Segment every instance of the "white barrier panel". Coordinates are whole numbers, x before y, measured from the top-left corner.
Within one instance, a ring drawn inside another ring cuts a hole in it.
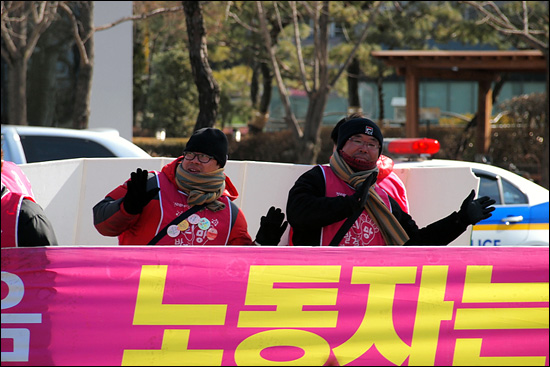
[[[116,237],[106,237],[99,234],[93,225],[92,207],[112,190],[130,177],[130,173],[139,168],[150,170],[158,170],[175,158],[88,158],[25,164],[20,166],[31,182],[37,202],[42,206],[53,225],[60,246],[106,246],[119,244]],[[271,206],[280,207],[285,213],[288,192],[298,177],[312,166],[280,163],[229,160],[226,166],[225,171],[239,192],[239,197],[235,202],[242,210],[248,222],[249,232],[254,239],[259,227],[261,216],[266,214]],[[411,215],[421,228],[459,209],[462,202],[473,187],[477,190],[479,179],[474,176],[469,168],[453,168],[431,167],[429,168],[417,168],[395,169],[396,174],[403,180],[407,189]],[[466,232],[450,245],[468,246],[470,243],[471,225]],[[286,245],[288,241],[288,229],[281,241],[280,245]]]

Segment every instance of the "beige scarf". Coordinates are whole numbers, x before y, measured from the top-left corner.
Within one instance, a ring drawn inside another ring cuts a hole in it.
[[[221,197],[225,189],[225,178],[224,169],[220,168],[212,172],[206,173],[192,174],[184,170],[181,163],[177,166],[176,173],[176,182],[179,189],[188,194],[188,205],[193,206],[207,203],[206,207],[212,211],[217,211],[225,209],[225,204],[217,199]]]
[[[390,211],[376,192],[373,185],[369,189],[369,196],[365,205],[365,209],[371,218],[376,222],[387,245],[403,245],[409,238],[407,234],[400,224]],[[354,172],[349,166],[336,151],[330,158],[330,166],[333,172],[341,179],[356,189],[358,189],[367,177],[379,170],[376,166],[373,170]]]

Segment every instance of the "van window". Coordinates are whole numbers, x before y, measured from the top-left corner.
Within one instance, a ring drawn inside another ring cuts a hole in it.
[[[93,141],[87,139],[68,137],[36,136],[21,136],[21,141],[26,157],[28,163],[66,159],[79,158],[88,158],[115,157],[115,155],[107,148]]]

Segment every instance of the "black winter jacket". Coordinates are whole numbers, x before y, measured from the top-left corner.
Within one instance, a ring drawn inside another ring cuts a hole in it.
[[[300,176],[289,192],[286,211],[288,221],[293,231],[292,241],[294,246],[320,246],[321,231],[323,227],[345,219],[352,215],[357,205],[351,196],[325,197],[325,180],[321,167],[316,166]],[[408,246],[443,246],[447,245],[461,235],[468,228],[459,218],[456,212],[421,229],[420,230],[410,215],[404,212],[396,201],[390,195],[391,211],[411,239],[404,244]]]
[[[40,205],[31,200],[23,199],[21,203],[17,230],[18,232],[18,247],[57,246],[58,242],[52,225]],[[2,197],[7,190],[7,189],[3,184],[2,187]]]

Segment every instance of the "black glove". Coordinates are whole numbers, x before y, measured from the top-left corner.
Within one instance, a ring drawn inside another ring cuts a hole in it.
[[[261,224],[256,236],[255,242],[260,245],[267,246],[277,246],[280,240],[288,225],[288,221],[284,221],[285,216],[282,212],[280,208],[276,208],[272,206],[266,215],[261,217]]]
[[[491,212],[495,210],[495,207],[490,207],[497,202],[486,195],[473,201],[475,194],[475,190],[472,190],[468,197],[464,200],[458,213],[460,219],[465,225],[475,224],[482,220],[486,219],[492,216]]]
[[[355,208],[358,209],[364,207],[366,203],[368,196],[368,192],[371,186],[375,183],[377,178],[378,172],[374,172],[369,176],[365,180],[353,195],[349,196],[352,198]]]
[[[123,204],[126,211],[130,214],[140,214],[145,206],[157,195],[161,188],[156,188],[146,192],[147,186],[148,171],[138,168],[136,172],[132,172],[130,181],[127,182],[127,192],[123,200]]]

